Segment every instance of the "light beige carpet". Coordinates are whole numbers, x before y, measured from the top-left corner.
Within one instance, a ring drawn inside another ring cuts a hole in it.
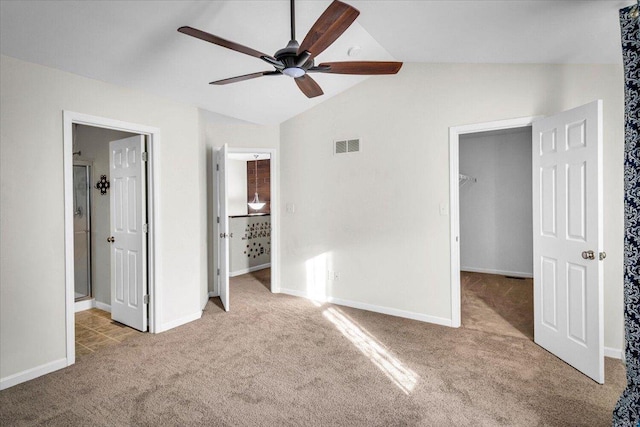
[[[467,272],[461,272],[461,295],[462,323],[463,327],[480,331],[534,340],[533,297],[533,280],[510,278],[498,275]]]
[[[526,339],[462,328],[456,329],[325,304],[320,306],[302,298],[270,294],[265,285],[248,275],[235,278],[231,286],[231,312],[226,313],[211,299],[200,320],[158,335],[145,334],[80,358],[74,366],[0,392],[0,425],[117,426],[141,425],[182,426],[193,425],[310,426],[497,426],[610,426],[612,409],[625,383],[622,362],[606,359],[606,384],[600,386]]]

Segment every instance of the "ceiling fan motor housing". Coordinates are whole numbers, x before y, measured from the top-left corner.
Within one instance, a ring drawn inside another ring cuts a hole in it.
[[[274,56],[278,60],[284,64],[284,70],[292,68],[298,68],[304,71],[313,66],[313,61],[309,52],[305,51],[298,55],[299,43],[295,40],[290,40],[286,47],[277,51]],[[291,75],[286,73],[284,74]]]

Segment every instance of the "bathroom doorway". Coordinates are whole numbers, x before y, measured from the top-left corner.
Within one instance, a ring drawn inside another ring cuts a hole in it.
[[[143,254],[130,251],[125,259],[118,257],[114,241],[115,230],[114,225],[123,221],[114,221],[113,213],[123,209],[115,209],[114,202],[126,197],[127,189],[118,184],[114,145],[127,140],[144,138],[137,134],[79,124],[73,126],[73,204],[74,226],[74,280],[75,312],[75,347],[77,356],[90,354],[103,348],[117,345],[147,329],[134,319],[128,320],[127,316],[117,312],[119,299],[117,294],[127,294],[127,292],[118,292],[118,271],[131,271],[126,265],[132,255],[142,259]],[[146,307],[141,307],[143,316],[147,318]],[[128,156],[126,163],[134,162],[133,156]],[[112,253],[115,248],[117,257]],[[146,223],[146,213],[143,217]]]
[[[74,286],[75,310],[80,311],[95,308],[111,313],[111,244],[108,240],[111,236],[110,194],[112,190],[109,185],[111,180],[109,146],[110,142],[134,136],[136,134],[86,125],[76,124],[73,128],[73,200],[74,252]]]
[[[155,285],[156,270],[155,255],[156,247],[155,230],[158,214],[155,201],[158,190],[158,181],[154,179],[160,136],[160,129],[111,119],[63,111],[65,238],[65,263],[66,350],[68,365],[75,363],[76,354],[84,354],[86,349],[78,345],[78,338],[86,339],[90,328],[98,335],[96,342],[84,346],[94,351],[112,342],[116,344],[126,338],[147,331],[156,333],[156,298],[160,297]]]

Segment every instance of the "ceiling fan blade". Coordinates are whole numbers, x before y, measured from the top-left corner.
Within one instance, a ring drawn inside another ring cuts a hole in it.
[[[302,92],[309,98],[313,98],[318,96],[323,95],[323,91],[317,83],[317,82],[307,75],[303,75],[302,77],[296,78],[294,79],[296,83]]]
[[[278,62],[276,59],[266,54],[242,45],[219,37],[203,31],[187,26],[183,26],[178,29],[179,32],[223,47],[261,59],[268,57],[271,64],[271,60]]]
[[[355,20],[360,12],[356,9],[338,0],[334,0],[331,4],[318,19],[306,35],[298,51],[298,55],[307,50],[314,57],[318,55],[334,42]]]
[[[210,82],[210,84],[217,85],[224,85],[237,82],[248,80],[264,76],[275,75],[281,75],[281,73],[277,71],[266,71],[262,72],[258,72],[225,79]]]
[[[322,63],[315,67],[310,68],[307,72],[316,72],[340,74],[367,75],[378,75],[395,74],[399,71],[403,64],[402,62],[378,61],[347,61],[345,62],[332,62]]]

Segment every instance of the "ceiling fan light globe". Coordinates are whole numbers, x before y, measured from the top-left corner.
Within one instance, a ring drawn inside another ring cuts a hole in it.
[[[301,68],[297,67],[288,67],[290,68],[286,68],[281,72],[286,75],[293,78],[297,78],[301,77],[305,74],[305,70]]]

